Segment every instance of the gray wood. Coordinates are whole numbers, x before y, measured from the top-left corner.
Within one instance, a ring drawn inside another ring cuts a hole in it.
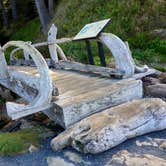
[[[48,72],[52,80],[53,85],[55,82],[55,87],[58,87],[59,95],[58,97],[52,99],[53,104],[54,105],[50,104],[50,109],[47,109],[47,111],[43,111],[52,119],[61,125],[66,128],[77,121],[91,114],[102,110],[108,107],[112,106],[134,99],[142,97],[142,82],[128,79],[126,80],[111,79],[96,77],[90,74],[80,73],[71,71],[59,70],[52,69]],[[39,75],[36,68],[34,67],[14,66],[10,66],[8,70],[11,76],[22,83],[27,86],[36,87],[39,83]],[[19,92],[17,89],[17,94],[22,95],[21,88]],[[24,87],[23,87],[25,91],[29,92],[29,89]],[[17,86],[21,83],[16,83]],[[32,100],[32,97],[28,98]],[[31,96],[31,93],[28,94]]]
[[[113,34],[109,33],[101,33],[100,37],[99,38],[103,44],[104,44],[108,47],[112,54],[114,56],[116,69],[119,71],[124,72],[124,77],[132,77],[130,76],[134,75],[135,69],[135,65],[133,63],[133,58],[132,58],[128,48],[126,45],[120,38]]]
[[[39,80],[38,90],[38,94],[32,102],[31,102],[27,105],[14,103],[12,102],[8,102],[6,103],[8,115],[13,119],[15,119],[37,112],[44,110],[50,107],[50,103],[52,98],[52,81],[49,75],[49,70],[47,65],[44,59],[40,53],[40,52],[36,50],[33,46],[25,42],[19,41],[13,41],[6,43],[3,47],[3,51],[4,51],[9,47],[14,46],[19,47],[23,49],[27,52],[29,52],[30,55],[34,61],[38,69],[39,75],[40,75]],[[12,80],[12,78],[10,75],[10,80]],[[44,92],[43,90],[44,87]]]
[[[99,75],[107,77],[112,77],[110,76],[117,77],[121,78],[123,76],[123,72],[120,72],[114,69],[105,67],[100,67],[92,65],[84,64],[76,62],[68,61],[61,61],[57,63],[55,63],[54,67],[56,68],[54,69],[59,69],[70,70],[83,72],[96,74]]]

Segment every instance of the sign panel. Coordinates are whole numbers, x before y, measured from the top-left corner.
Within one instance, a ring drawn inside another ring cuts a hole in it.
[[[105,27],[110,21],[112,19],[106,19],[104,20],[88,24],[85,25],[81,30],[74,38],[73,40],[81,40],[85,39],[96,38],[99,34]]]

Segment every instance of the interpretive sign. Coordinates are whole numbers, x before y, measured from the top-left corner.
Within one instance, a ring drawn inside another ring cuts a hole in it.
[[[95,22],[87,24],[83,27],[79,33],[75,36],[73,40],[80,40],[87,39],[96,38],[105,27],[111,20],[112,19],[106,19],[104,20]]]

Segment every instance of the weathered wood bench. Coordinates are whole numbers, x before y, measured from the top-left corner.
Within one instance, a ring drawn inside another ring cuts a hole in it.
[[[27,105],[19,104],[11,102],[7,102],[7,112],[12,119],[16,119],[22,117],[41,111],[48,115],[50,118],[64,127],[67,127],[76,122],[94,113],[115,105],[135,99],[142,98],[142,82],[139,80],[135,80],[147,75],[155,73],[155,70],[146,68],[140,68],[135,65],[128,46],[118,37],[112,34],[101,33],[98,39],[105,44],[111,51],[115,59],[116,68],[112,69],[107,67],[99,67],[90,65],[86,65],[74,62],[67,61],[66,57],[61,49],[56,43],[67,40],[55,40],[54,43],[46,43],[49,45],[51,57],[50,64],[53,69],[49,69],[45,60],[32,44],[20,41],[7,42],[0,50],[0,84],[8,88],[29,102],[31,102]],[[25,60],[17,60],[13,58],[13,53],[11,56],[12,63],[16,62],[17,66],[7,66],[4,56],[5,50],[11,46],[15,46],[21,49],[23,49],[26,54]],[[52,34],[56,35],[54,26],[52,26],[48,36]],[[23,66],[19,66],[23,64],[32,64],[37,67]],[[64,61],[59,61],[58,55],[59,53],[62,60]],[[31,55],[32,59],[26,57]],[[34,63],[30,62],[34,61]]]

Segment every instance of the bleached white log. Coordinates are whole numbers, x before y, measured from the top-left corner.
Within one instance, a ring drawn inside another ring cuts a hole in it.
[[[2,50],[1,44],[0,46],[0,79],[4,79],[9,78],[8,70],[7,69],[7,65],[4,54]]]
[[[128,139],[154,131],[162,130],[166,128],[166,103],[160,99],[156,98],[150,98],[146,99],[136,100],[126,103],[117,106],[92,115],[86,118],[75,124],[62,133],[56,137],[51,141],[51,146],[55,151],[63,148],[67,146],[71,146],[77,150],[86,153],[97,153],[102,152],[114,147]]]
[[[28,105],[18,104],[11,102],[7,102],[6,104],[7,108],[7,112],[9,116],[13,119],[15,119],[32,114],[33,113],[41,111],[49,108],[52,96],[52,81],[49,75],[49,70],[47,65],[44,59],[38,50],[37,50],[31,45],[25,42],[21,41],[11,41],[7,43],[2,47],[3,51],[5,51],[8,47],[15,46],[25,50],[27,52],[28,52],[34,61],[38,69],[39,75],[40,75],[39,82],[38,90],[39,92],[36,98]]]
[[[48,42],[55,42],[57,37],[57,28],[53,23],[49,31],[48,32]],[[51,58],[54,62],[58,62],[57,47],[55,44],[50,45],[48,46],[49,48],[49,50]]]
[[[120,38],[113,34],[109,33],[101,33],[101,35],[99,37],[100,41],[105,44],[111,52],[113,56],[114,56],[116,69],[121,72],[125,72],[124,77],[130,77],[134,74],[135,70],[135,65],[133,64],[133,60],[128,50],[128,49],[125,44]]]

